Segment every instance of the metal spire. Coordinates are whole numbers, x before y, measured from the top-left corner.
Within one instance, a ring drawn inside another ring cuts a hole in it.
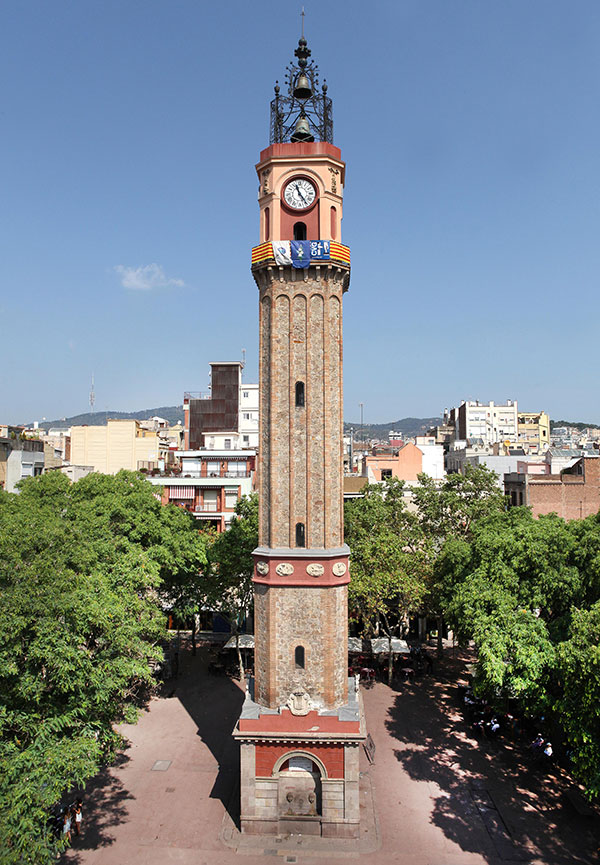
[[[271,103],[270,132],[270,143],[279,143],[293,141],[322,141],[333,143],[332,99],[327,95],[327,86],[325,82],[320,87],[318,65],[311,59],[311,51],[308,47],[304,32],[305,11],[302,6],[301,17],[301,35],[294,53],[296,61],[289,64],[286,69],[285,82],[286,87],[280,88],[278,81],[275,86],[275,97]],[[295,134],[299,122],[302,126],[302,138]]]

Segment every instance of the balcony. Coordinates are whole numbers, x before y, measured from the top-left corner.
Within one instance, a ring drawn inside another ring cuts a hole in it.
[[[350,267],[350,248],[334,240],[306,240],[309,265],[323,265],[330,261]],[[284,262],[277,259],[274,246],[279,241],[267,241],[252,249],[252,267],[274,264],[283,264]],[[292,265],[291,259],[286,263]],[[283,244],[290,243],[283,240]]]
[[[185,470],[180,473],[176,477],[184,479],[189,478],[199,479],[214,478],[249,478],[253,475],[250,471],[239,472],[235,472],[227,470],[209,471],[203,469],[199,471],[189,471]]]

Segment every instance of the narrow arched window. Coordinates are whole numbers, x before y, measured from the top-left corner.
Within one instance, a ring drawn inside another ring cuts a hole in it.
[[[296,669],[305,669],[305,651],[303,646],[297,646],[295,649],[295,665]]]
[[[305,548],[305,524],[300,522],[296,524],[296,547]]]
[[[270,240],[270,211],[269,207],[266,207],[264,212],[265,240],[266,241]]]
[[[336,207],[332,206],[330,213],[330,222],[331,238],[335,241],[337,234],[337,214]]]
[[[306,224],[303,222],[298,222],[294,224],[294,240],[307,240],[307,233]]]
[[[295,403],[296,407],[304,407],[305,403],[305,386],[303,381],[297,381],[295,385]]]

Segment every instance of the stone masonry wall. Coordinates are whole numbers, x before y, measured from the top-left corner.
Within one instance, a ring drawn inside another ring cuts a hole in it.
[[[342,296],[348,281],[348,269],[323,265],[301,270],[286,267],[257,269],[254,274],[260,289],[260,404],[261,442],[259,488],[261,503],[259,545],[272,548],[295,547],[295,524],[304,523],[307,548],[334,549],[343,543],[342,458]],[[295,387],[298,380],[305,384],[305,406],[295,406]]]
[[[323,588],[260,586],[256,587],[255,602],[256,644],[256,701],[273,709],[285,704],[294,691],[305,691],[317,705],[332,709],[347,702],[347,585]],[[305,653],[305,669],[297,669],[295,665],[295,648],[303,645]]]

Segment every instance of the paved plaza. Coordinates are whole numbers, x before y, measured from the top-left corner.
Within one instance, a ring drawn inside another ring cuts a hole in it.
[[[130,743],[115,765],[104,771],[85,791],[85,829],[63,860],[71,865],[157,865],[161,863],[243,865],[261,862],[315,863],[344,858],[379,865],[506,865],[527,862],[542,865],[586,865],[600,861],[596,854],[600,841],[600,821],[573,794],[574,786],[560,769],[544,770],[530,766],[524,743],[503,738],[497,742],[475,740],[462,716],[459,683],[464,680],[466,658],[449,651],[432,676],[422,676],[393,690],[379,683],[364,692],[367,723],[376,747],[374,765],[361,753],[363,840],[345,846],[327,839],[259,839],[240,835],[236,827],[237,814],[238,750],[230,735],[244,698],[239,684],[224,676],[208,676],[206,653],[183,653],[179,679],[168,682],[163,696],[153,699],[137,725],[121,728]],[[372,798],[378,820],[373,820]]]

